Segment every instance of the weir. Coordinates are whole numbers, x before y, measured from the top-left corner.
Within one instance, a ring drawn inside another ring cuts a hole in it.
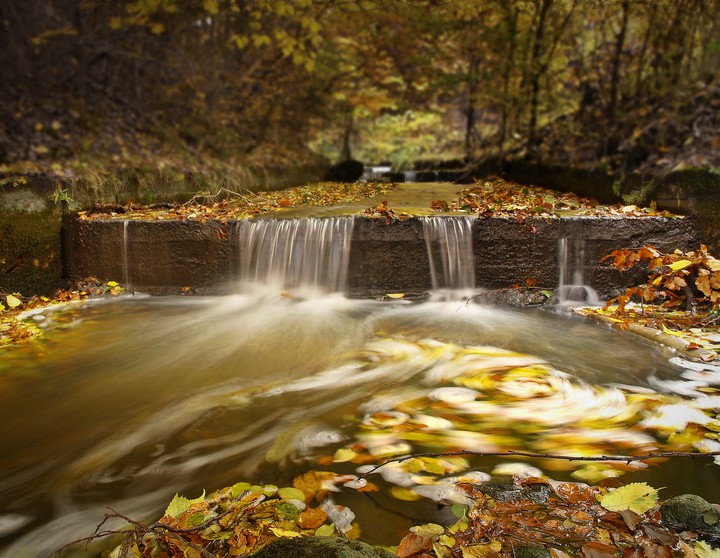
[[[184,221],[136,221],[129,225],[121,221],[69,220],[63,235],[65,277],[74,282],[91,276],[106,280],[125,280],[134,290],[156,294],[172,294],[188,286],[198,292],[219,293],[236,291],[238,279],[263,282],[280,281],[285,289],[306,283],[319,283],[322,292],[341,292],[359,297],[408,292],[425,292],[440,288],[500,289],[525,284],[531,277],[539,287],[554,289],[560,284],[564,299],[582,296],[587,302],[593,288],[602,299],[612,298],[641,279],[634,271],[622,273],[600,259],[614,250],[650,244],[663,251],[696,249],[700,243],[692,220],[654,217],[639,219],[593,218],[527,219],[523,222],[503,218],[433,217],[389,221],[358,216],[346,217],[291,219],[256,219],[232,223]],[[571,296],[572,285],[580,285],[580,292]],[[329,272],[330,268],[348,271]]]

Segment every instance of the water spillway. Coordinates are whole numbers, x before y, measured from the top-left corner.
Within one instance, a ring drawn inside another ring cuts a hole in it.
[[[322,276],[325,290],[337,290],[358,297],[396,292],[429,291],[441,284],[440,272],[446,268],[451,277],[461,273],[473,288],[496,289],[525,284],[530,278],[537,285],[550,289],[571,283],[574,272],[567,269],[567,251],[573,249],[572,264],[582,271],[583,285],[596,291],[601,298],[613,297],[642,277],[635,272],[620,273],[600,259],[611,251],[651,244],[664,251],[695,249],[700,244],[692,220],[653,217],[638,219],[598,218],[527,219],[522,222],[513,219],[493,218],[472,220],[465,217],[440,217],[391,221],[359,217],[336,217],[310,220],[255,219],[238,223],[179,221],[68,221],[64,231],[63,246],[66,278],[75,281],[91,276],[108,280],[126,280],[135,290],[169,295],[186,286],[201,292],[221,292],[252,274],[260,281],[288,266],[298,275],[291,283]],[[462,265],[453,263],[439,252],[442,244],[452,253],[449,241],[454,231],[463,233],[465,256],[459,256]],[[318,269],[331,261],[347,270],[332,279]],[[288,247],[306,254],[289,263]],[[265,258],[265,263],[248,264],[255,256]],[[321,240],[325,234],[333,234],[333,240]]]

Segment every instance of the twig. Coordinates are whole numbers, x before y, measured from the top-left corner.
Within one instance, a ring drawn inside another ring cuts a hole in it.
[[[589,456],[577,456],[528,452],[526,451],[509,450],[505,451],[491,452],[469,451],[439,452],[418,453],[397,458],[389,459],[383,463],[376,466],[358,477],[363,478],[375,472],[382,467],[390,463],[401,463],[408,460],[420,457],[429,457],[433,458],[461,456],[502,457],[525,457],[539,459],[600,462],[607,461],[623,462],[629,464],[633,462],[651,459],[679,457],[690,458],[703,458],[720,456],[720,451],[704,452],[688,452],[676,451],[645,453],[632,456],[611,455]]]

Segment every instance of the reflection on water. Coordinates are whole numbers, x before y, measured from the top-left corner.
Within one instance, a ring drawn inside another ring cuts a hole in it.
[[[655,390],[681,373],[668,359],[673,355],[652,344],[575,319],[541,311],[519,312],[459,303],[387,304],[334,297],[300,300],[254,293],[220,298],[134,298],[68,308],[46,314],[53,331],[39,343],[3,352],[0,362],[0,419],[5,426],[0,474],[0,538],[4,556],[44,556],[67,541],[90,534],[108,507],[139,520],[156,518],[176,491],[191,496],[247,479],[286,484],[295,474],[317,466],[313,458],[332,453],[344,444],[373,439],[366,423],[377,411],[400,413],[458,438],[443,445],[453,447],[501,447],[513,435],[514,444],[530,443],[511,428],[530,415],[556,416],[531,435],[535,449],[567,434],[592,407],[595,416],[617,417],[628,411],[624,392],[608,384],[634,386],[634,391]],[[346,495],[365,530],[366,540],[389,544],[397,541],[411,521],[377,506],[408,510],[382,493],[374,503],[361,496]],[[717,465],[704,461],[687,465],[696,479],[715,478]],[[432,502],[413,504],[413,516],[421,521],[438,513]],[[529,372],[513,377],[501,371],[537,369],[549,371],[539,380]],[[484,421],[490,432],[456,425],[462,415],[468,424]],[[487,459],[476,465],[489,473],[500,459]],[[407,443],[413,437],[392,435],[382,443]],[[649,434],[628,430],[628,445]],[[424,440],[410,444],[415,451],[434,446]],[[491,399],[505,392],[506,404],[494,407]],[[478,375],[490,358],[495,374]],[[366,446],[370,453],[380,445],[377,438]],[[670,486],[666,477],[657,486]]]

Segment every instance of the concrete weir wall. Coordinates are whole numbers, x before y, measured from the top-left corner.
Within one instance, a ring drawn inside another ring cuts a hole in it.
[[[472,225],[477,288],[495,289],[524,284],[531,276],[539,286],[551,288],[558,284],[562,257],[560,253],[561,239],[567,239],[565,245],[574,246],[586,284],[596,289],[602,298],[612,297],[643,277],[639,269],[621,273],[599,260],[613,250],[651,244],[664,251],[676,249],[689,250],[699,246],[700,240],[691,219],[650,218],[636,219],[596,218],[527,219],[522,223],[513,219],[493,218],[478,220]],[[191,221],[83,221],[68,216],[63,227],[64,272],[67,278],[74,282],[90,276],[129,283],[135,290],[159,294],[172,294],[184,287],[192,287],[199,292],[221,292],[235,281],[240,256],[234,226],[214,221],[203,223]],[[355,222],[351,244],[348,289],[350,295],[359,296],[396,292],[424,291],[431,288],[430,270],[422,223],[417,219],[387,223],[383,220],[358,217]]]

